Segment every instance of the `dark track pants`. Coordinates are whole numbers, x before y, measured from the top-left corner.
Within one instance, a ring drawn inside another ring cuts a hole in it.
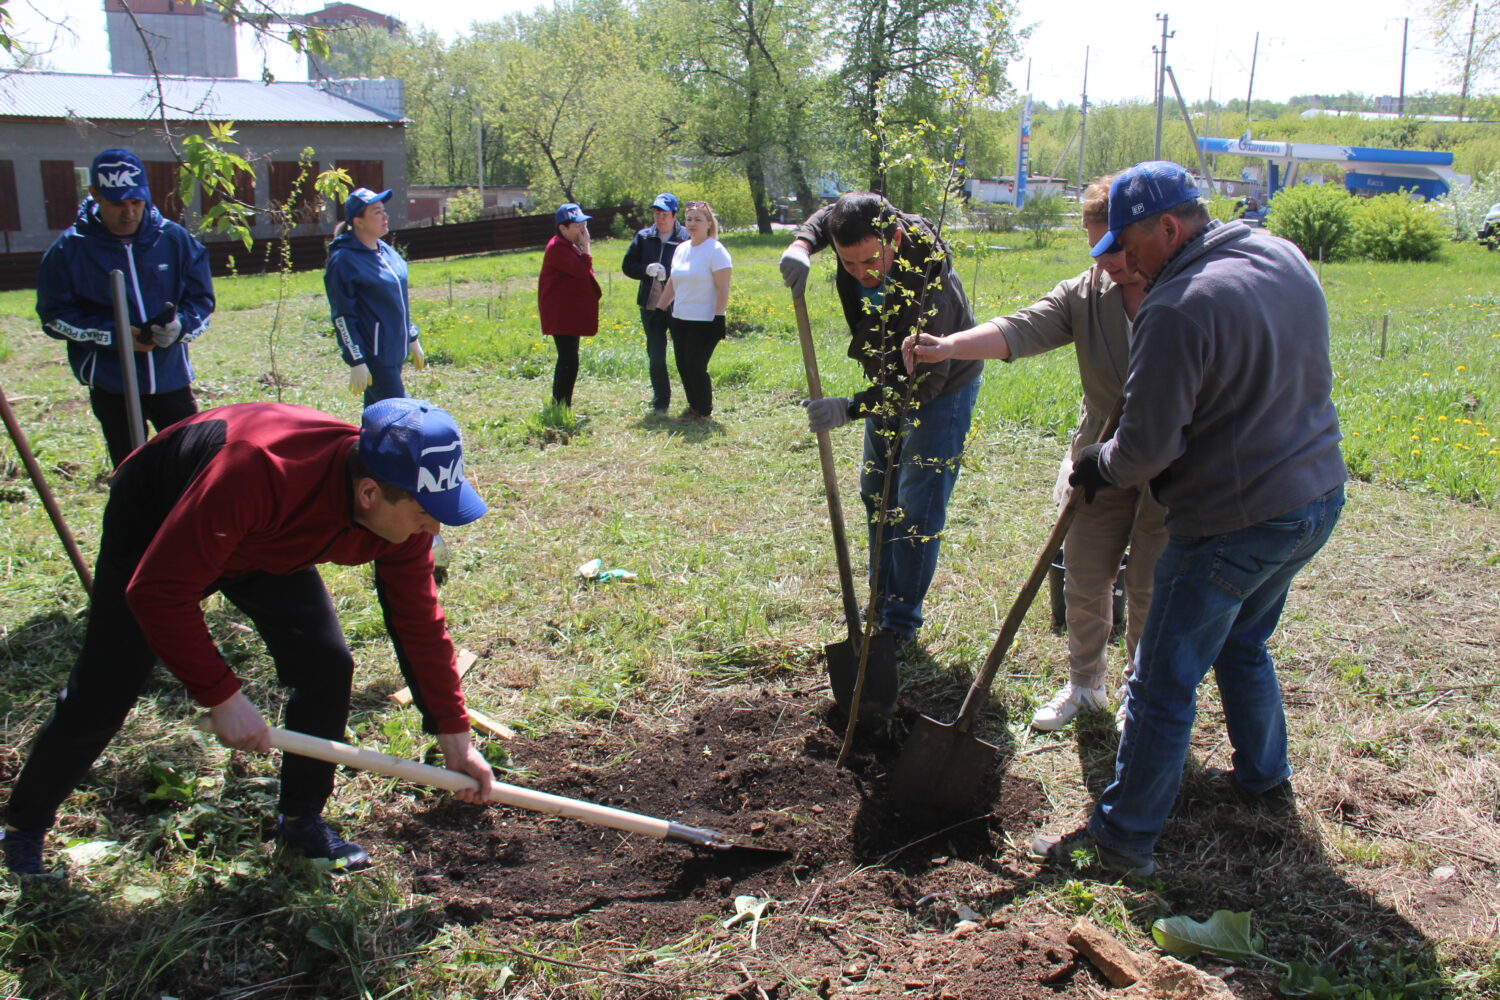
[[[90,766],[117,732],[145,686],[156,660],[125,602],[124,589],[149,539],[130,538],[125,514],[112,518],[108,508],[84,643],[64,691],[59,694],[53,713],[39,732],[10,797],[5,820],[18,829],[52,826],[59,806],[84,779]],[[293,690],[283,712],[286,728],[330,739],[343,739],[349,709],[353,664],[330,598],[315,567],[283,577],[257,573],[220,581],[216,588],[251,619],[274,660],[279,681]],[[333,789],[334,765],[293,755],[283,756],[280,809],[291,816],[319,813]]]
[[[102,429],[112,466],[117,467],[133,451],[125,395],[94,387],[90,389],[90,407]],[[143,421],[158,433],[180,420],[198,412],[191,388],[186,386],[178,390],[162,393],[140,395]]]

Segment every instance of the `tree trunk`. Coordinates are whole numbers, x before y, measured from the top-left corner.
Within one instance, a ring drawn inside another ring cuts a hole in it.
[[[794,150],[788,150],[787,158],[790,165],[790,171],[798,206],[805,216],[809,216],[820,207],[818,198],[811,188],[801,161],[795,158],[796,154]]]
[[[745,166],[747,180],[756,215],[757,231],[763,235],[768,235],[773,232],[769,208],[767,202],[763,158],[758,149],[746,157]]]

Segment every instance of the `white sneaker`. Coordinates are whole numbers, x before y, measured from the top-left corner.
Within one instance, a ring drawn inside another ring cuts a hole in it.
[[[1051,700],[1036,711],[1031,721],[1032,728],[1044,731],[1053,731],[1063,728],[1083,709],[1101,710],[1107,706],[1108,698],[1105,687],[1089,688],[1077,687],[1070,682],[1063,686]]]

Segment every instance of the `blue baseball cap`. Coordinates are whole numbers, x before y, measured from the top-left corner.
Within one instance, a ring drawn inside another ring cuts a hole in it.
[[[1179,164],[1169,161],[1146,161],[1122,171],[1111,184],[1108,213],[1109,233],[1090,250],[1092,257],[1118,252],[1123,249],[1118,237],[1128,226],[1183,203],[1198,199],[1200,194],[1189,172]]]
[[[121,148],[111,148],[101,152],[94,157],[90,171],[91,186],[105,199],[111,202],[131,200],[151,201],[145,168],[140,159],[131,151]]]
[[[427,401],[400,397],[380,401],[363,410],[358,446],[360,459],[373,477],[410,493],[427,513],[444,525],[457,526],[472,522],[484,514],[488,507],[465,479],[460,431],[450,415]]]
[[[584,213],[577,203],[564,203],[557,208],[554,215],[556,224],[561,225],[576,222],[589,221],[592,217]]]
[[[675,213],[679,210],[679,202],[675,195],[667,192],[664,192],[657,195],[651,205],[651,209],[658,209]]]
[[[367,188],[361,187],[351,192],[346,202],[344,209],[345,222],[350,225],[369,206],[376,203],[388,201],[392,196],[392,189],[377,193]]]

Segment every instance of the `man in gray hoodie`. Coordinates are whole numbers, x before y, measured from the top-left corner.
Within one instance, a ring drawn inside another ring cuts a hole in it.
[[[1124,249],[1129,264],[1152,280],[1134,325],[1121,423],[1112,440],[1080,450],[1069,482],[1090,500],[1101,486],[1148,483],[1167,511],[1168,545],[1156,564],[1154,598],[1127,690],[1126,719],[1113,781],[1102,793],[1088,826],[1063,836],[1041,835],[1031,844],[1034,858],[1069,863],[1076,847],[1093,846],[1102,864],[1148,876],[1155,871],[1154,847],[1178,792],[1195,714],[1197,685],[1214,669],[1233,753],[1228,781],[1243,802],[1294,811],[1283,704],[1266,643],[1278,623],[1292,580],[1329,538],[1343,504],[1346,474],[1333,402],[1326,303],[1314,273],[1295,245],[1238,223],[1212,221],[1188,172],[1178,164],[1153,160],[1125,170],[1111,185],[1108,234],[1091,251],[1096,256]]]

